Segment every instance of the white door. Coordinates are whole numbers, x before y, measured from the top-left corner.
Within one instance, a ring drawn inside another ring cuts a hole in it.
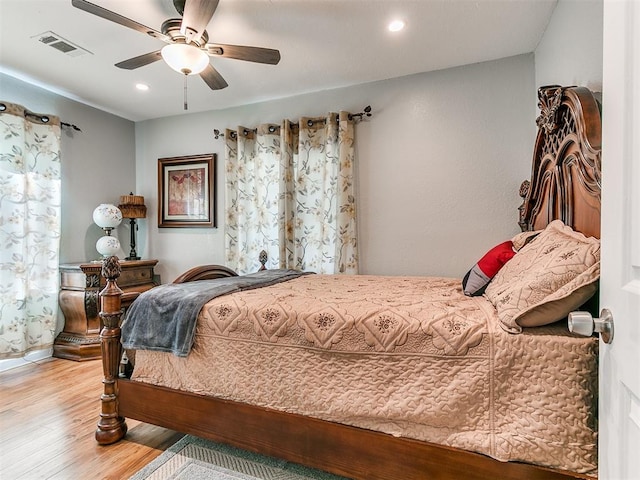
[[[614,320],[614,340],[609,346],[600,341],[599,480],[640,479],[640,0],[604,0],[603,48],[603,144],[602,157],[603,179],[602,206],[602,258],[600,307],[611,310]]]

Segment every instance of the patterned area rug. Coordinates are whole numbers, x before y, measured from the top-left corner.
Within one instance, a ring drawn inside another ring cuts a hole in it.
[[[283,480],[346,480],[346,479],[321,471],[308,468],[281,460],[248,452],[221,444],[211,442],[195,437],[187,435],[173,445],[148,465],[136,473],[130,480]]]

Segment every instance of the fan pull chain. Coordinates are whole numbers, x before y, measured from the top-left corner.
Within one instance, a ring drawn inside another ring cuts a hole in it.
[[[188,76],[186,73],[184,76],[184,109],[185,111],[188,110],[187,93],[188,92],[187,87],[187,80]]]

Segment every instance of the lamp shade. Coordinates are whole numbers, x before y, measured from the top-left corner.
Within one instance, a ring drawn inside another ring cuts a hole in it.
[[[122,221],[122,213],[115,205],[109,204],[101,204],[93,211],[93,222],[103,229],[112,229],[118,226]]]
[[[206,68],[209,63],[208,55],[202,50],[192,45],[181,43],[175,43],[164,46],[160,52],[164,60],[171,68],[180,73],[187,75],[199,74]]]
[[[120,196],[120,203],[118,206],[122,214],[123,218],[135,219],[138,218],[145,218],[147,209],[144,203],[144,197],[131,193],[127,195]]]

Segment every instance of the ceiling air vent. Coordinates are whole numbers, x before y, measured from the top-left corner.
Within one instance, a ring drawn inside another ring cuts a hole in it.
[[[53,48],[69,56],[75,57],[87,54],[92,54],[91,52],[76,45],[57,34],[51,31],[48,31],[32,37],[40,42]]]

